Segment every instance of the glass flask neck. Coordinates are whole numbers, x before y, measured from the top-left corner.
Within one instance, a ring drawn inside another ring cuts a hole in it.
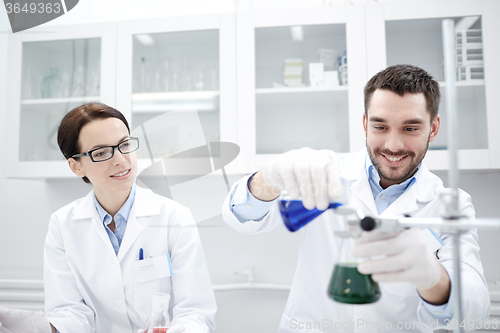
[[[152,310],[148,320],[145,333],[166,333],[170,325],[169,308],[170,294],[154,294],[152,297]]]
[[[355,244],[355,239],[351,237],[347,237],[345,238],[341,238],[339,239],[341,243],[341,250],[339,258],[338,263],[345,263],[358,264],[360,260],[352,255],[352,250]]]

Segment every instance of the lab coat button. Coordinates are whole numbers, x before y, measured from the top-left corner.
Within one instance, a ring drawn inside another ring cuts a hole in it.
[[[253,206],[251,204],[247,204],[247,208],[251,210],[252,208],[253,210]]]
[[[117,231],[120,231],[120,227],[117,227]]]
[[[116,308],[121,309],[122,309],[124,305],[123,306],[123,302],[119,301],[118,300],[115,304]]]
[[[381,199],[384,200],[385,200],[385,195],[381,195]]]

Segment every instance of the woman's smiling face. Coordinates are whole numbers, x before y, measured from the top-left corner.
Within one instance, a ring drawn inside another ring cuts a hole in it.
[[[115,148],[114,155],[111,159],[100,162],[93,162],[88,156],[80,157],[78,161],[71,158],[69,160],[70,166],[74,173],[81,177],[86,176],[91,182],[96,192],[107,193],[125,191],[129,191],[136,177],[137,169],[137,160],[136,153],[123,154]],[[126,125],[118,118],[111,117],[92,121],[81,128],[78,140],[78,144],[81,153],[105,146],[114,146],[130,137]]]

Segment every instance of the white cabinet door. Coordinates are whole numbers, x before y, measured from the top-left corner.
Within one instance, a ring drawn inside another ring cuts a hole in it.
[[[236,27],[236,19],[234,14],[214,14],[197,16],[175,17],[125,22],[118,25],[118,55],[118,68],[124,69],[117,72],[117,107],[129,119],[133,133],[141,138],[142,148],[138,151],[139,167],[141,171],[162,160],[175,161],[177,166],[171,165],[168,172],[177,175],[197,173],[195,166],[208,160],[210,143],[236,142]],[[233,163],[227,168],[226,172],[237,173],[237,165]]]
[[[90,101],[98,101],[113,104],[115,100],[115,72],[114,68],[115,51],[115,24],[96,24],[89,26],[41,27],[31,29],[25,33],[14,34],[9,37],[9,79],[7,104],[9,111],[6,115],[7,129],[6,133],[8,145],[5,151],[10,158],[5,160],[7,176],[29,178],[64,177],[73,176],[57,146],[57,128],[63,116],[74,107]]]
[[[462,47],[457,47],[457,61],[463,74],[457,84],[458,94],[459,136],[456,140],[459,148],[459,168],[464,169],[486,169],[498,167],[497,157],[500,152],[495,127],[498,123],[498,95],[491,92],[499,90],[497,80],[490,79],[498,77],[499,63],[493,60],[498,56],[498,37],[495,41],[493,31],[500,31],[498,20],[500,14],[497,1],[445,1],[429,1],[374,4],[366,6],[368,70],[370,76],[387,66],[398,64],[411,64],[421,67],[427,71],[440,83],[442,96],[440,105],[441,127],[437,138],[430,146],[426,158],[427,167],[434,170],[448,169],[447,138],[447,118],[445,100],[446,91],[444,82],[443,53],[441,21],[446,18],[454,19],[456,25],[465,18],[475,17],[465,28],[469,34],[479,37],[470,39],[471,43],[465,44],[467,38],[463,39]],[[462,43],[462,30],[457,29],[457,42]],[[472,70],[480,74],[469,75]],[[461,57],[469,51],[469,56]]]
[[[307,146],[318,149],[331,149],[341,153],[348,153],[357,150],[363,146],[362,121],[362,86],[366,77],[364,45],[364,8],[356,6],[322,7],[310,9],[270,10],[240,12],[237,19],[237,62],[238,143],[241,147],[247,172],[255,171],[267,160],[277,154],[290,150]]]

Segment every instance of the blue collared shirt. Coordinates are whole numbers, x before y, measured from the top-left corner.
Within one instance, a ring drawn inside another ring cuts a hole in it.
[[[119,249],[121,245],[125,231],[132,206],[134,202],[136,189],[136,183],[134,182],[127,200],[114,217],[115,227],[115,232],[113,233],[109,228],[109,224],[113,221],[113,217],[101,206],[94,193],[94,203],[103,224],[114,249],[115,253],[118,254]]]
[[[381,214],[397,199],[411,186],[415,183],[421,172],[421,164],[418,165],[418,170],[412,177],[401,183],[390,186],[384,190],[380,185],[380,176],[378,172],[375,168],[367,152],[366,154],[365,161],[365,168],[374,199],[378,214]]]

